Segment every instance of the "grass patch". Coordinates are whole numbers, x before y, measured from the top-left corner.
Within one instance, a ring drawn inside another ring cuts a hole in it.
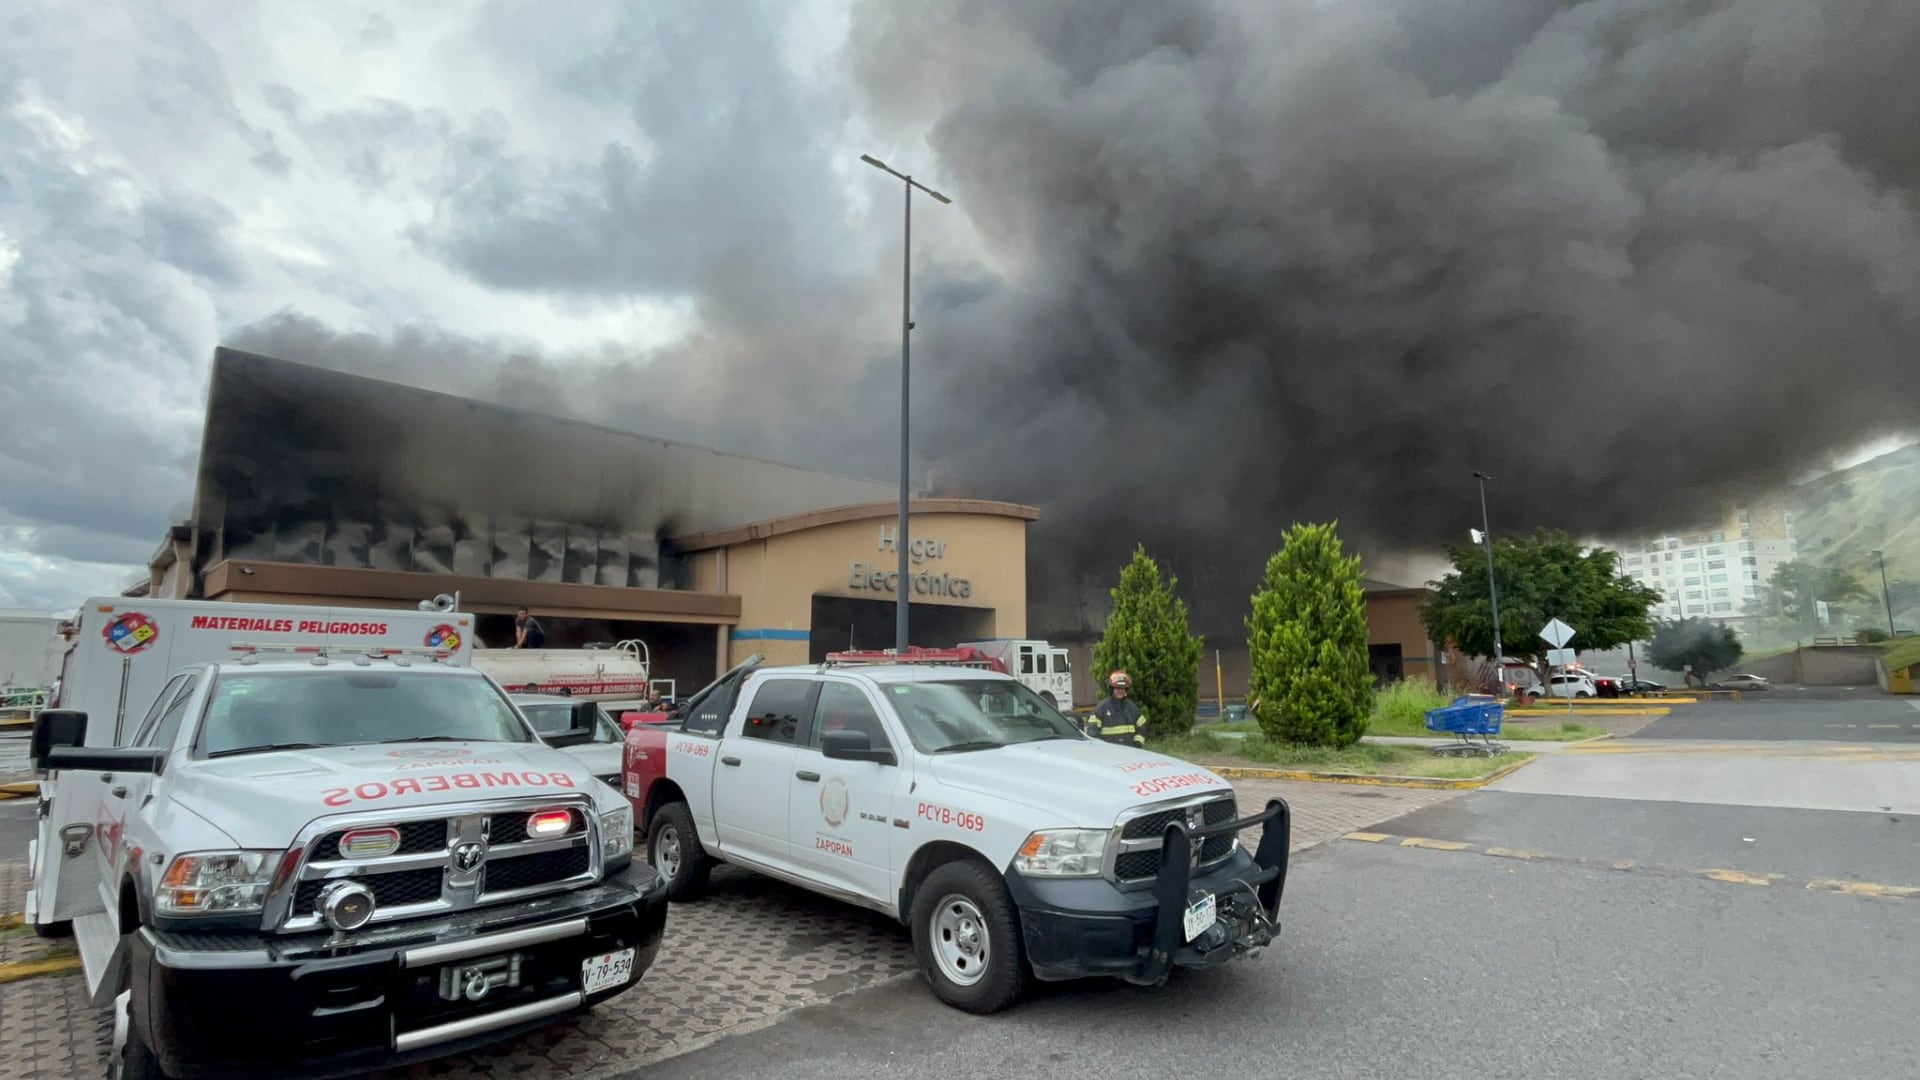
[[[1342,750],[1274,742],[1255,734],[1242,739],[1222,739],[1204,733],[1149,741],[1149,748],[1159,753],[1211,765],[1237,765],[1373,775],[1455,779],[1474,778],[1528,758],[1531,754],[1510,752],[1491,757],[1453,758],[1433,755],[1427,747],[1362,742]]]

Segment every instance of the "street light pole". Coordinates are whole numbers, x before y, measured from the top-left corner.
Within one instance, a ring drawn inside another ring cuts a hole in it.
[[[1890,590],[1888,585],[1884,562],[1884,551],[1876,550],[1871,553],[1876,557],[1883,586],[1883,598],[1888,620],[1890,639],[1897,635],[1893,612],[1891,607]]]
[[[1496,668],[1502,698],[1506,688],[1504,665],[1504,657],[1500,626],[1492,544],[1485,492],[1485,483],[1491,477],[1475,470],[1474,475],[1478,481],[1483,520],[1482,538],[1487,560]]]
[[[909,435],[910,335],[913,325],[910,315],[911,230],[911,201],[913,189],[918,188],[943,204],[951,204],[951,199],[895,170],[870,155],[862,154],[862,161],[904,182],[903,282],[899,489],[898,521],[896,538],[898,579],[896,602],[896,650],[903,653],[909,648],[909,601],[911,589],[909,554]]]

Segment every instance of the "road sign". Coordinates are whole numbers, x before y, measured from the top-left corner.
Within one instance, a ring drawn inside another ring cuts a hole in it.
[[[1546,657],[1549,665],[1562,666],[1573,665],[1576,661],[1576,650],[1563,648],[1547,650]]]
[[[1559,619],[1555,617],[1538,632],[1540,638],[1556,648],[1564,647],[1568,641],[1574,637],[1576,632],[1573,628]]]

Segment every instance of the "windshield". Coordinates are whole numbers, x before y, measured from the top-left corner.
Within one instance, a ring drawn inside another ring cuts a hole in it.
[[[533,736],[505,698],[483,678],[454,677],[389,670],[345,669],[226,674],[216,684],[198,742],[199,749],[208,756],[275,748],[334,746],[369,743],[429,740],[533,742]]]
[[[1080,739],[1085,737],[1073,722],[1020,682],[978,678],[890,684],[885,693],[915,746],[923,753],[961,752],[1050,739]]]
[[[539,734],[546,736],[568,733],[572,720],[572,704],[568,702],[520,702],[519,707]],[[603,708],[597,707],[594,742],[623,742],[623,737],[618,727]]]

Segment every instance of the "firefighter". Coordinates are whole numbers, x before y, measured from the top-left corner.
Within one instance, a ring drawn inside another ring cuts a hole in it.
[[[1139,707],[1128,696],[1131,684],[1130,678],[1124,671],[1116,670],[1108,678],[1109,696],[1101,701],[1086,724],[1088,733],[1098,739],[1114,743],[1144,746],[1144,731],[1147,721]]]

